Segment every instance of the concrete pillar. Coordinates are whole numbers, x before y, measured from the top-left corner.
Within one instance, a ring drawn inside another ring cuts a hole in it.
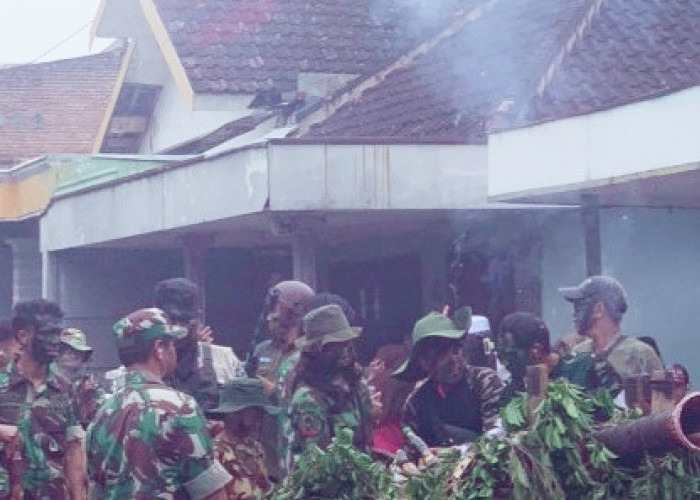
[[[42,285],[43,297],[61,304],[60,287],[60,274],[58,257],[55,252],[42,252],[42,277],[43,275]]]
[[[39,246],[39,242],[38,238],[12,238],[6,240],[12,249],[12,255],[13,267],[12,271],[13,279],[13,303],[42,297],[42,255]]]
[[[184,236],[182,240],[183,246],[183,256],[185,272],[185,277],[197,284],[200,288],[201,293],[202,309],[206,311],[206,259],[208,251],[214,243],[215,237],[214,233],[191,233]]]
[[[581,196],[581,203],[582,221],[584,229],[586,254],[586,266],[587,276],[597,275],[601,274],[602,265],[601,260],[600,218],[599,211],[599,203],[597,195],[585,194]]]
[[[292,249],[293,279],[301,281],[307,284],[316,290],[318,286],[317,266],[318,254],[318,243],[315,237],[309,233],[298,233],[293,236]]]

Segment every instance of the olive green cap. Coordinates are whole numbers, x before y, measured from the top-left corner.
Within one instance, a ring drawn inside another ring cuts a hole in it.
[[[432,312],[417,321],[413,328],[412,337],[412,343],[413,347],[409,359],[393,372],[393,376],[406,380],[416,380],[420,375],[415,354],[416,351],[415,346],[421,341],[427,338],[434,337],[438,337],[452,339],[459,339],[464,337],[470,325],[471,312],[471,308],[461,308],[462,313],[468,316],[469,320],[466,321],[466,329],[462,330],[458,328],[452,320],[446,315],[436,312]]]

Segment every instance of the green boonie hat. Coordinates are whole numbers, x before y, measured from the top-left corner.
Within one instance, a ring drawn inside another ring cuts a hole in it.
[[[220,414],[234,413],[252,407],[259,407],[271,415],[277,415],[282,409],[281,407],[270,405],[269,400],[264,394],[261,381],[257,379],[247,378],[234,378],[220,388],[219,395],[219,405],[215,408],[206,411],[207,414],[215,415]]]
[[[304,336],[295,341],[297,346],[301,351],[308,351],[319,350],[326,344],[331,343],[348,341],[356,338],[360,336],[362,329],[357,327],[351,327],[340,306],[334,304],[330,304],[315,309],[309,312],[303,319],[303,326]]]
[[[60,337],[60,341],[66,344],[72,348],[78,351],[87,352],[91,352],[92,348],[86,343],[86,337],[84,333],[80,330],[75,328],[65,328],[61,333]]]
[[[144,308],[136,311],[123,318],[114,324],[113,330],[116,335],[118,348],[127,348],[142,344],[164,336],[168,336],[178,339],[184,338],[187,334],[187,328],[172,324],[163,310],[156,308]]]
[[[392,376],[405,380],[414,381],[420,377],[420,370],[417,365],[415,354],[416,351],[415,346],[422,340],[432,337],[439,337],[451,339],[459,339],[465,336],[471,322],[471,308],[461,308],[462,314],[467,315],[466,328],[463,330],[458,329],[454,322],[446,315],[436,312],[432,312],[417,321],[413,329],[412,336],[412,343],[413,347],[409,359],[393,372]]]

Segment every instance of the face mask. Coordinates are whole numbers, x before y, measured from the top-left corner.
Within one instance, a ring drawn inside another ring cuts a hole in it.
[[[260,410],[256,408],[246,408],[234,414],[228,415],[226,419],[226,426],[234,435],[241,436],[246,436],[256,438],[260,435],[264,418],[264,413]]]
[[[574,325],[577,332],[581,335],[586,335],[592,326],[592,308],[593,302],[589,299],[582,299],[574,302]]]
[[[340,368],[346,368],[354,365],[356,361],[356,352],[352,342],[339,342],[335,343],[330,343],[325,345],[323,349],[324,356],[323,357],[327,359],[329,365]]]
[[[499,348],[498,353],[498,358],[511,375],[511,380],[522,389],[524,388],[524,379],[526,374],[527,362],[526,352],[522,349],[508,346]]]
[[[49,364],[57,358],[60,348],[60,337],[61,329],[48,325],[35,329],[31,344],[31,354],[33,359],[41,364]]]
[[[527,350],[516,346],[513,332],[505,332],[498,337],[497,354],[498,358],[509,373],[510,373],[512,382],[516,385],[519,390],[524,390],[524,379],[528,362],[528,355]]]

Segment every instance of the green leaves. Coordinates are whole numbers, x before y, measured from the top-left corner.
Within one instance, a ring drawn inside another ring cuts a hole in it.
[[[409,479],[403,488],[394,484],[386,467],[352,446],[352,435],[339,431],[326,451],[314,447],[303,455],[292,474],[269,497],[275,500],[313,499],[325,498],[361,500],[378,498],[392,500],[483,500],[497,498],[528,500],[535,498],[591,500],[604,499],[679,499],[700,498],[700,455],[684,451],[660,457],[645,457],[643,462],[631,469],[621,466],[614,454],[599,442],[593,439],[594,416],[612,414],[614,407],[610,395],[604,390],[592,395],[562,380],[550,381],[545,397],[528,417],[526,395],[518,395],[501,410],[501,417],[508,434],[502,439],[478,439],[462,459],[445,453],[440,463]],[[608,425],[639,417],[638,412],[616,411]]]
[[[524,394],[520,394],[512,399],[510,402],[501,409],[501,418],[505,429],[509,431],[521,430],[525,426],[527,419],[527,402]]]
[[[353,435],[352,430],[339,429],[326,451],[314,446],[300,456],[293,471],[284,482],[270,493],[268,498],[275,500],[313,499],[330,498],[342,500],[360,500],[380,498],[390,500],[398,499],[398,490],[388,470],[382,463],[373,461],[371,457],[358,450],[352,445]]]

